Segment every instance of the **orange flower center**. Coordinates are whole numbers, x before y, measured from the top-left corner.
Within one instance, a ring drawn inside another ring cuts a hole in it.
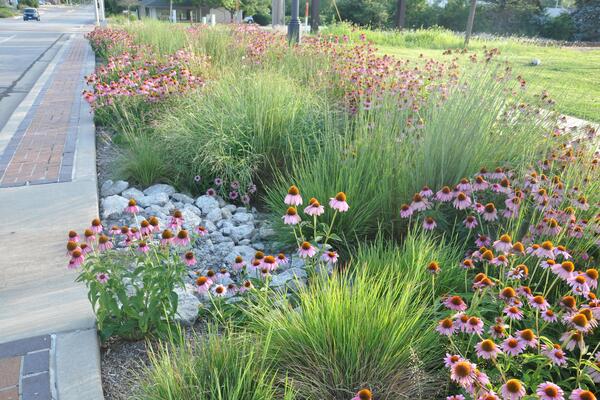
[[[511,379],[506,382],[506,387],[509,392],[514,393],[519,393],[522,389],[522,385],[520,381],[515,379]]]
[[[457,376],[461,378],[465,378],[471,375],[472,371],[472,367],[470,363],[463,361],[462,361],[455,364],[454,370]]]

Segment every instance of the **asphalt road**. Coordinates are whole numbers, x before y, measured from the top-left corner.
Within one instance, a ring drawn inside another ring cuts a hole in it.
[[[0,19],[0,132],[4,128],[12,114],[40,78],[71,34],[80,34],[92,30],[95,19],[93,7],[89,6],[74,7],[62,6],[43,6],[39,9],[41,21],[23,21],[21,17]]]

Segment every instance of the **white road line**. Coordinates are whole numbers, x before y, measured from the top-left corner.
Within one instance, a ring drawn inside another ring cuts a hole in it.
[[[17,35],[13,35],[6,38],[2,39],[0,39],[0,43],[6,42],[7,41],[15,37]]]

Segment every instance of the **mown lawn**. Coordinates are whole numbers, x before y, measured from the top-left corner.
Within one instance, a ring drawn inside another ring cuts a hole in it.
[[[520,74],[527,81],[530,95],[538,95],[544,88],[556,102],[557,111],[568,115],[596,122],[600,122],[600,48],[558,47],[552,46],[548,47],[520,44],[497,45],[501,52],[495,62],[509,62],[516,74]],[[416,59],[422,54],[427,58],[444,59],[451,59],[455,55],[443,55],[443,50],[424,48],[412,48],[378,45],[380,52],[403,58]],[[541,60],[541,65],[535,66],[529,65],[533,59]],[[481,57],[482,44],[476,42],[475,47]],[[468,57],[461,56],[459,61],[465,64],[469,63]],[[487,47],[494,46],[494,42],[489,42]]]

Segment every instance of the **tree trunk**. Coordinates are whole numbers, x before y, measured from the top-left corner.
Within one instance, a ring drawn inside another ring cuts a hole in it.
[[[406,11],[406,0],[397,0],[396,21],[396,27],[401,30],[405,27]]]
[[[477,0],[471,0],[470,12],[469,13],[466,30],[465,35],[465,41],[464,46],[467,47],[471,36],[473,27],[476,8],[477,2]]]
[[[319,30],[319,14],[320,0],[311,0],[310,17],[311,15],[311,31],[313,34],[317,34]]]

